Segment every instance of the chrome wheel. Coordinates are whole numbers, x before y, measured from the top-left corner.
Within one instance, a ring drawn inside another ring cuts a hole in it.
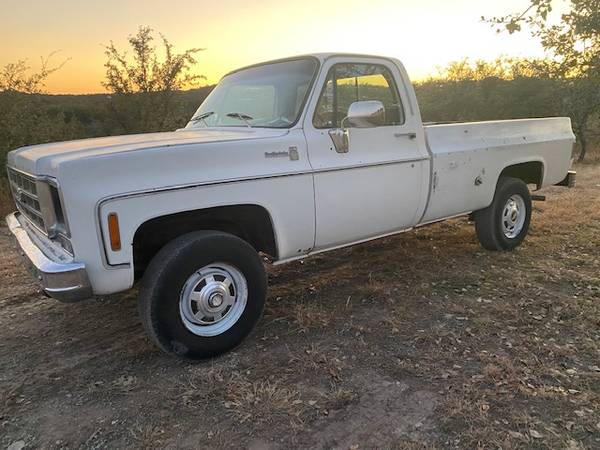
[[[179,306],[181,319],[188,330],[197,335],[210,337],[224,333],[236,323],[242,314],[246,306],[248,294],[248,287],[245,277],[236,267],[223,263],[214,263],[203,267],[189,277],[181,290]]]
[[[524,198],[518,194],[514,194],[509,197],[504,207],[501,219],[502,227],[502,232],[506,238],[513,239],[518,236],[521,232],[525,223],[527,213]]]

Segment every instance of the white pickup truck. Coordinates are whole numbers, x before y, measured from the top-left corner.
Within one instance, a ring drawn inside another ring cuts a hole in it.
[[[554,118],[423,125],[414,91],[402,63],[396,59],[363,55],[318,54],[273,61],[240,69],[225,76],[199,108],[185,128],[172,132],[98,138],[25,147],[8,153],[8,176],[18,211],[7,217],[7,224],[50,297],[70,301],[128,290],[140,279],[139,304],[142,321],[149,335],[163,351],[191,359],[214,356],[235,347],[252,329],[262,314],[267,285],[262,253],[278,264],[395,233],[448,218],[471,214],[480,243],[488,250],[509,250],[519,245],[527,233],[531,215],[531,190],[550,185],[573,185],[575,173],[570,171],[573,135],[569,118]]]

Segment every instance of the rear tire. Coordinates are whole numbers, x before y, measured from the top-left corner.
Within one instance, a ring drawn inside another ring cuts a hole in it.
[[[526,184],[520,179],[509,177],[501,177],[498,182],[492,204],[485,209],[477,211],[474,216],[477,236],[481,244],[485,249],[497,251],[504,250],[512,250],[521,244],[528,232],[532,212],[530,192]]]
[[[199,359],[213,357],[233,349],[250,333],[262,315],[266,295],[267,285],[265,270],[262,261],[253,247],[238,237],[218,231],[198,231],[176,238],[159,251],[151,261],[143,277],[139,297],[139,309],[142,322],[147,333],[157,346],[167,353],[186,359]]]

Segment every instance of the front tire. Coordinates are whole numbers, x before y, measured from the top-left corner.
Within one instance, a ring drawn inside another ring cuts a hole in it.
[[[139,308],[143,326],[150,337],[164,352],[188,359],[199,359],[217,356],[237,346],[251,331],[261,317],[265,301],[267,286],[265,270],[258,254],[248,243],[233,235],[216,231],[198,231],[176,238],[160,250],[150,263],[143,277],[139,297]]]
[[[509,177],[501,177],[498,182],[492,204],[488,207],[475,213],[475,221],[477,236],[481,244],[485,249],[497,251],[504,250],[512,250],[521,244],[528,232],[532,209],[530,192],[526,184],[520,179]]]

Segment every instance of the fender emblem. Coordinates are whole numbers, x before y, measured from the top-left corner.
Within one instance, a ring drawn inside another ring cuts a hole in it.
[[[272,152],[265,152],[265,158],[274,158],[285,157],[289,157],[289,152],[287,151],[276,151]]]
[[[293,161],[297,161],[299,158],[299,154],[297,148],[298,147],[292,146],[294,147],[289,147],[288,151],[282,151],[264,152],[265,158],[278,158],[289,157],[289,159]]]

